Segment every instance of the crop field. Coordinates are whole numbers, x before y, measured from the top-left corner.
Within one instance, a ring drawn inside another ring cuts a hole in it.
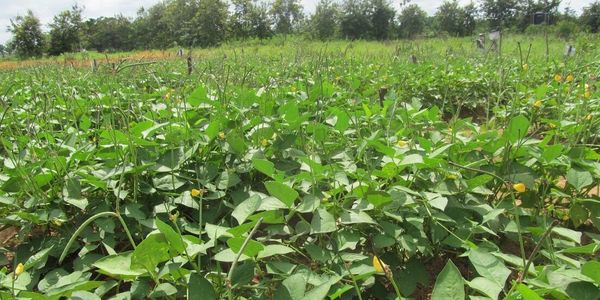
[[[293,38],[262,43],[242,43],[192,51],[193,72],[189,75],[186,57],[128,53],[111,56],[97,55],[98,68],[93,72],[89,60],[5,62],[0,74],[0,299],[424,299],[600,299],[600,38],[582,35],[575,41],[576,56],[564,57],[565,41],[551,39],[547,50],[544,39],[510,35],[502,43],[501,53],[479,53],[471,39],[437,39],[380,43],[359,41],[307,42]]]

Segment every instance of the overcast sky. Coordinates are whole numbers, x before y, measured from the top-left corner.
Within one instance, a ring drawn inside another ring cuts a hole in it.
[[[141,7],[148,7],[155,3],[159,2],[159,0],[139,0],[135,1],[127,0],[15,0],[0,0],[0,43],[3,43],[10,39],[10,34],[5,30],[10,24],[10,19],[18,15],[24,15],[28,8],[32,10],[45,26],[52,21],[52,17],[59,12],[69,8],[76,3],[85,8],[84,12],[84,16],[88,18],[103,16],[112,16],[116,14],[121,14],[132,17],[136,15],[137,10]],[[433,14],[443,0],[412,0],[412,2],[419,5],[430,14]],[[590,4],[594,0],[563,0],[563,7],[568,6],[572,7],[579,13],[582,8]],[[307,12],[312,12],[318,0],[301,0],[304,7]],[[464,4],[471,2],[470,0],[458,0]],[[398,0],[391,0],[397,7]],[[47,26],[43,28],[47,31]]]

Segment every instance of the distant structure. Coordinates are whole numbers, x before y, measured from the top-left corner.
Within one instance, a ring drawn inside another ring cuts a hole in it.
[[[570,44],[566,44],[564,52],[564,56],[569,57],[571,57],[575,55],[576,53],[576,48]]]
[[[179,48],[177,52],[177,56],[179,57],[183,57],[184,53],[184,52],[183,48]]]
[[[480,33],[478,39],[476,41],[477,48],[482,51],[486,50],[485,49],[485,35],[482,33]]]

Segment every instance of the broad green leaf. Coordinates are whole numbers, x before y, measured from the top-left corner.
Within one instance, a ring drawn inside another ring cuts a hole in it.
[[[510,275],[511,271],[504,265],[503,261],[486,251],[479,248],[477,249],[472,249],[469,253],[469,259],[475,268],[478,274],[489,280],[494,283],[499,290],[502,290],[504,287],[507,279]]]
[[[524,115],[519,115],[519,116],[512,118],[509,123],[503,135],[508,141],[514,144],[519,140],[523,138],[527,135],[530,123],[527,117],[523,116]]]
[[[464,280],[459,271],[457,267],[449,259],[446,265],[438,276],[435,283],[431,298],[433,300],[465,300],[464,284]]]
[[[521,283],[519,283],[517,287],[517,289],[523,298],[525,300],[543,300],[543,298],[541,297],[527,286]]]
[[[600,262],[596,261],[589,261],[583,265],[581,270],[582,274],[592,279],[598,284],[600,284]]]
[[[213,300],[217,299],[217,297],[213,286],[207,279],[200,275],[196,273],[191,273],[187,281],[188,285],[187,295],[187,299],[202,300]]]
[[[298,198],[299,194],[292,188],[282,183],[274,181],[268,181],[264,183],[264,184],[269,194],[275,197],[281,201],[289,207],[293,206],[295,200]]]
[[[588,186],[593,183],[593,178],[590,172],[581,169],[575,168],[571,168],[566,175],[567,182],[572,186],[578,191],[582,191],[583,188]]]
[[[392,202],[392,198],[391,197],[388,193],[380,191],[377,191],[373,192],[367,192],[366,197],[367,201],[374,205],[377,208],[384,206]]]
[[[334,217],[327,210],[323,209],[318,209],[316,213],[313,216],[311,223],[311,234],[316,234],[333,232],[337,229]]]
[[[253,195],[235,207],[231,215],[237,220],[240,225],[244,223],[246,219],[256,211],[259,207],[261,203],[261,198],[257,195]]]
[[[188,97],[188,102],[191,106],[196,107],[200,106],[203,103],[210,103],[210,101],[207,95],[207,91],[206,87],[202,86],[198,86]]]
[[[257,254],[265,248],[261,243],[254,240],[249,240],[246,246],[243,251],[243,254],[249,257],[253,257],[259,255]],[[246,238],[244,237],[235,237],[227,240],[227,244],[234,253],[239,253],[240,249]]]
[[[178,254],[183,252],[185,249],[185,244],[182,239],[181,235],[176,232],[172,227],[158,219],[155,219],[155,222],[159,231],[164,235],[166,239],[169,244]]]
[[[255,274],[256,263],[252,261],[246,261],[241,264],[237,266],[237,267],[232,274],[231,282],[234,286],[237,285],[242,285],[247,284],[251,281]]]
[[[483,277],[475,277],[472,281],[468,282],[468,286],[476,290],[492,299],[497,300],[502,288],[495,282],[487,278]]]
[[[142,268],[138,267],[132,267],[131,262],[131,258],[133,253],[134,252],[130,251],[116,255],[110,255],[102,258],[94,263],[93,266],[99,269],[99,273],[107,275],[115,278],[126,279],[132,279],[142,275],[146,274],[146,270]]]
[[[274,164],[270,161],[265,159],[253,159],[252,162],[254,168],[264,174],[272,178],[274,178],[275,170]]]
[[[304,296],[306,289],[307,282],[305,276],[301,274],[293,274],[284,280],[276,291],[275,294],[275,300],[300,300]]]
[[[156,234],[152,234],[145,238],[135,249],[131,257],[131,266],[134,268],[140,268],[152,271],[154,271],[158,264],[168,260],[172,257],[169,253],[170,247],[163,233],[158,233]]]
[[[260,259],[276,255],[281,255],[291,253],[295,251],[291,248],[284,245],[274,244],[271,245],[266,245],[263,250],[259,252],[258,257],[258,259]]]
[[[552,232],[558,235],[580,244],[581,242],[582,233],[577,231],[561,227],[553,227]]]

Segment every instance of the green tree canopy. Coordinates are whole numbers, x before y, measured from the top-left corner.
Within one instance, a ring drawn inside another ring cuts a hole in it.
[[[17,16],[13,21],[11,18],[11,24],[8,30],[13,34],[12,46],[17,56],[21,58],[36,57],[42,56],[44,52],[44,35],[41,29],[41,24],[38,18],[34,15],[32,11],[28,10],[26,16]]]
[[[271,14],[274,21],[275,29],[276,33],[287,34],[292,33],[303,17],[302,7],[298,0],[275,0],[271,8]]]
[[[76,5],[69,10],[62,11],[58,15],[54,16],[53,22],[49,25],[50,29],[50,43],[48,51],[49,55],[59,55],[66,52],[73,52],[78,50],[81,48],[82,20],[82,10],[83,9]]]
[[[416,4],[411,4],[404,8],[399,16],[399,20],[400,24],[399,29],[400,37],[405,38],[413,38],[423,32],[425,28],[427,20],[427,13]]]
[[[581,18],[581,23],[585,28],[594,33],[600,32],[600,1],[596,1],[588,6],[584,8]]]
[[[311,31],[313,36],[321,40],[325,40],[333,38],[339,25],[338,15],[339,15],[338,5],[329,0],[320,0],[316,7],[314,15],[311,18]]]

